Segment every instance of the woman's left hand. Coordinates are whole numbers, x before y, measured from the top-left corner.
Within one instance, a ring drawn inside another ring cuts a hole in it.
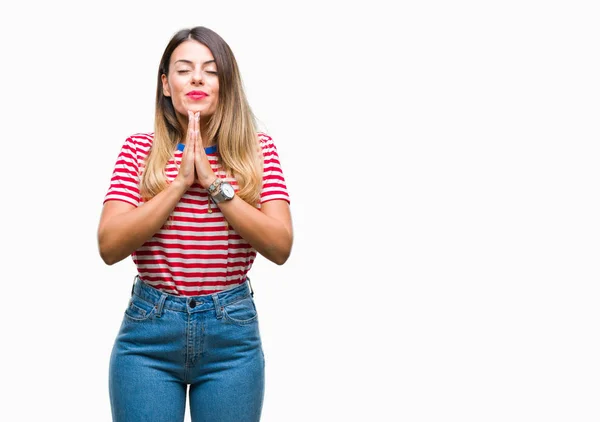
[[[196,112],[194,116],[194,129],[197,133],[194,158],[195,162],[196,180],[205,189],[213,183],[216,178],[204,149],[199,125],[200,113]]]

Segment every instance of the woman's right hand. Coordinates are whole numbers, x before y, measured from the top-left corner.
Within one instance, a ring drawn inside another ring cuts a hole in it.
[[[178,174],[176,177],[175,181],[180,181],[188,188],[195,182],[195,162],[194,158],[196,141],[199,135],[199,113],[194,114],[194,113],[188,110],[188,115],[189,119],[185,145]]]

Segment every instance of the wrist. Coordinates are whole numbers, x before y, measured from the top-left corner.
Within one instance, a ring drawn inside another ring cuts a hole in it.
[[[235,191],[233,187],[230,183],[219,180],[216,184],[216,188],[211,192],[209,187],[209,189],[212,201],[218,204],[222,202],[232,200],[235,195]]]
[[[190,186],[185,183],[185,182],[181,180],[176,178],[169,185],[169,187],[182,195],[185,193]]]
[[[199,183],[203,188],[208,190],[216,181],[221,180],[214,174],[202,180],[199,180]]]
[[[224,181],[218,177],[215,176],[206,186],[205,188],[208,192],[210,196],[213,196],[219,189],[220,184]]]

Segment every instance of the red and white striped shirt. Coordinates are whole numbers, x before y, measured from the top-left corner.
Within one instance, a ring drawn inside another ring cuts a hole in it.
[[[131,254],[141,279],[156,288],[171,294],[188,296],[210,294],[235,287],[242,284],[255,259],[257,252],[229,226],[218,206],[210,201],[207,190],[195,183],[183,195],[171,215],[171,219],[151,238]],[[119,154],[104,202],[111,200],[124,201],[137,207],[143,205],[139,189],[141,172],[153,140],[153,133],[131,135],[125,142]],[[258,133],[264,159],[263,182],[259,203],[275,200],[284,200],[290,202],[276,147],[271,137],[263,133]],[[231,183],[237,192],[238,188],[236,180],[227,176],[217,161],[217,152],[206,153],[213,170],[217,176]],[[166,166],[166,174],[169,181],[173,181],[177,175],[183,151],[176,150]]]

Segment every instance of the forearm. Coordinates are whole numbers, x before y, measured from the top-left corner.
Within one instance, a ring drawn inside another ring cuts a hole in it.
[[[223,214],[230,225],[234,228],[236,232],[264,257],[277,264],[282,266],[290,255],[293,238],[292,229],[282,222],[265,214],[258,209],[250,205],[241,199],[237,195],[230,201],[222,202],[218,204]]]
[[[124,259],[140,247],[162,227],[187,189],[183,183],[173,182],[164,190],[143,205],[128,211],[114,215],[107,219],[98,231],[98,238],[100,254],[106,264],[111,265]]]

